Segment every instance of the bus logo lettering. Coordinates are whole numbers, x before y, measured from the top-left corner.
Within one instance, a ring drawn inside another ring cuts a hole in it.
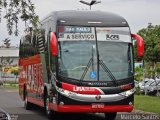
[[[95,89],[88,87],[79,87],[75,86],[77,87],[73,87],[73,91],[95,91]]]
[[[106,36],[106,40],[119,40],[119,35],[113,35],[107,34]]]

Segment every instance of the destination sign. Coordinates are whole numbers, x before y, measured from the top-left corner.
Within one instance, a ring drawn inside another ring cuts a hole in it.
[[[84,27],[70,26],[65,26],[64,28],[64,32],[67,33],[91,33],[92,31],[91,32],[91,27]]]
[[[120,27],[107,27],[109,28],[105,27],[98,27],[96,28],[97,36],[97,40],[100,41],[110,41],[125,42],[131,42],[131,39],[129,29],[128,27],[122,27],[124,28]]]
[[[89,27],[73,26],[63,26],[63,29],[62,27],[59,33],[59,41],[67,41],[65,40],[69,41],[78,40],[76,41],[81,40],[96,40],[96,37],[98,41],[109,41],[126,42],[131,42],[131,38],[130,34],[129,29],[128,27],[96,27],[96,35],[95,32],[95,27]],[[97,34],[97,38],[96,36]]]
[[[63,37],[59,38],[59,41],[68,40],[95,40],[95,35],[91,33],[85,34],[87,33],[74,33],[76,34],[72,33],[74,34],[67,34],[69,33],[65,34],[64,33]]]
[[[84,27],[70,26],[65,26],[64,29],[64,31],[59,32],[59,41],[63,41],[68,40],[68,41],[77,40],[93,40],[97,39],[95,37],[95,28],[93,27]]]

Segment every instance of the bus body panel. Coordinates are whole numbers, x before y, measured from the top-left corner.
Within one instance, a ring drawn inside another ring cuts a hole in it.
[[[19,61],[19,65],[21,69],[19,75],[20,73],[19,82],[19,93],[22,99],[24,100],[24,95],[23,95],[25,91],[23,90],[26,90],[29,97],[30,95],[32,98],[36,98],[37,96],[41,97],[43,96],[43,92],[44,82],[42,76],[42,66],[41,62],[40,55],[38,55],[28,58],[22,59]]]

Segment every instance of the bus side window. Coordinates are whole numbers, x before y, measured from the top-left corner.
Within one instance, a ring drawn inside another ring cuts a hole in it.
[[[23,46],[22,44],[23,48],[23,57],[27,57],[31,56],[32,49],[31,38],[31,34],[29,33],[24,37],[23,42]]]
[[[20,40],[19,53],[19,57],[22,58],[24,57],[24,52],[23,48],[24,50],[23,45],[23,36]]]
[[[32,56],[37,54],[37,50],[38,52],[37,47],[36,40],[37,42],[36,36],[33,32],[32,39],[32,50],[31,54]]]
[[[21,39],[20,39],[19,52],[19,57],[22,58],[22,46]]]

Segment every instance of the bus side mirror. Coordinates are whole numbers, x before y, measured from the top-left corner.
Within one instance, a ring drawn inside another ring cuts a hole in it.
[[[50,37],[50,46],[51,52],[53,56],[58,56],[58,42],[56,36],[54,32],[51,32]]]
[[[132,38],[134,38],[137,42],[137,56],[140,57],[144,56],[144,41],[142,37],[137,34],[131,34]]]

